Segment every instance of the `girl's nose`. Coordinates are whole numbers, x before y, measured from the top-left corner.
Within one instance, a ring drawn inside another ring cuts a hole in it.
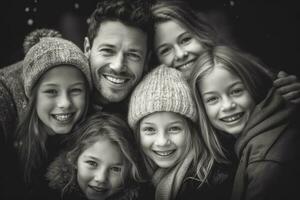
[[[175,55],[175,59],[176,61],[180,61],[181,60],[187,56],[187,52],[181,47],[177,45],[174,46]]]
[[[234,101],[229,98],[225,98],[224,100],[223,98],[222,105],[222,110],[224,111],[228,111],[234,109],[236,107],[236,103]]]
[[[70,97],[69,96],[67,92],[62,92],[59,97],[57,101],[57,106],[60,108],[66,108],[70,107],[71,103]]]
[[[103,167],[99,168],[95,173],[94,180],[97,182],[102,183],[106,182],[108,175],[108,170]]]

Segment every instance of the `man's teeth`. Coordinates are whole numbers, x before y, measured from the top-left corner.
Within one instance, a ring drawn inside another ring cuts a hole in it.
[[[120,84],[125,83],[126,79],[122,79],[109,76],[105,76],[107,80],[108,80],[116,84]]]
[[[241,113],[228,117],[222,118],[223,121],[228,122],[232,122],[241,118],[242,114]]]
[[[172,150],[168,151],[155,151],[155,153],[161,156],[167,156],[173,153],[174,151],[175,150]]]
[[[54,118],[59,121],[65,121],[69,120],[72,116],[72,114],[57,114],[53,115]]]

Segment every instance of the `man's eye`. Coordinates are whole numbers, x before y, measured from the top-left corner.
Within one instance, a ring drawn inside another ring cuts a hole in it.
[[[114,54],[114,50],[109,48],[102,48],[101,50],[100,48],[100,53],[103,55],[107,56],[112,55]]]
[[[130,59],[136,61],[137,61],[141,60],[141,56],[139,54],[133,53],[129,53],[127,54]]]

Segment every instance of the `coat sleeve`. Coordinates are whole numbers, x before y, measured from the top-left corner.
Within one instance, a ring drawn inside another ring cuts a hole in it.
[[[0,79],[0,156],[2,160],[0,167],[0,199],[9,199],[8,197],[14,192],[9,188],[14,188],[10,185],[14,185],[14,187],[17,187],[16,182],[13,181],[17,175],[15,171],[11,174],[13,168],[15,169],[17,162],[17,157],[14,146],[15,135],[15,131],[17,120],[17,115],[13,100],[9,92],[5,86]]]
[[[299,180],[299,171],[296,166],[281,163],[273,161],[263,160],[265,161],[260,161],[252,163],[248,166],[247,171],[247,179],[245,195],[244,199],[249,200],[266,200],[295,199],[299,199],[299,193],[300,192],[296,193],[297,189],[297,185],[296,181]]]

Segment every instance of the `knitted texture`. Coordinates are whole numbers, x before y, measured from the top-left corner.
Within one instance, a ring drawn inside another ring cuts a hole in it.
[[[61,65],[71,65],[75,67],[81,71],[84,75],[89,85],[89,88],[92,89],[91,74],[88,61],[86,57],[82,51],[73,43],[64,39],[55,37],[42,37],[39,42],[30,48],[26,55],[24,59],[23,65],[24,87],[26,96],[29,97],[31,93],[34,86],[41,76],[48,70],[56,66]]]
[[[182,75],[178,70],[168,67],[161,65],[149,73],[140,83],[135,89],[132,94],[129,105],[128,118],[128,122],[131,128],[135,129],[138,122],[140,120],[144,117],[155,112],[166,111],[174,112],[180,114],[189,118],[193,121],[197,121],[197,116],[196,107],[188,84]]]

